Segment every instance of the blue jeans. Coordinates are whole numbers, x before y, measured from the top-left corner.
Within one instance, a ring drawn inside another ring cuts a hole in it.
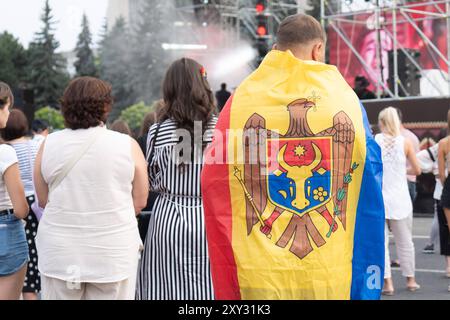
[[[28,262],[29,258],[28,244],[27,244],[24,226],[23,222],[15,217],[14,215],[7,215],[5,216],[0,216],[0,277],[12,275],[17,272]]]
[[[410,196],[413,203],[414,206],[414,202],[417,195],[416,184],[416,182],[413,182],[408,180],[408,187]]]

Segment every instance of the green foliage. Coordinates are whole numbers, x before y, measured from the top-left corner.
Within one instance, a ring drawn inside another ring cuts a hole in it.
[[[78,38],[77,45],[75,49],[77,60],[75,63],[76,74],[78,77],[83,76],[88,76],[97,77],[97,68],[95,64],[95,58],[94,53],[91,47],[92,43],[92,35],[89,28],[89,23],[86,15],[84,13],[82,21],[82,30]]]
[[[35,119],[38,119],[46,121],[48,123],[52,130],[61,130],[65,128],[64,121],[62,114],[57,110],[53,108],[49,107],[45,107],[35,112]]]
[[[29,73],[30,75],[29,80],[34,90],[37,107],[49,105],[53,107],[58,105],[58,100],[61,96],[66,85],[69,79],[65,66],[66,62],[62,56],[55,51],[59,48],[59,42],[55,39],[54,32],[55,28],[51,9],[47,0],[44,9],[41,19],[43,26],[40,32],[36,33],[35,40],[31,43],[29,48],[30,58]]]
[[[152,106],[147,106],[144,102],[140,102],[140,103],[133,105],[122,111],[120,118],[120,119],[125,121],[133,132],[137,131],[140,127],[142,123],[143,120],[147,114],[153,111],[154,107]]]
[[[11,34],[5,31],[0,36],[0,80],[9,84],[12,88],[23,87],[26,79],[27,71],[26,69],[28,61],[27,52],[15,37]]]

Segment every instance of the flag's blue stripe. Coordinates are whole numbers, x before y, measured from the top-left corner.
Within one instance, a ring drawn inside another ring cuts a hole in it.
[[[358,205],[354,238],[354,247],[353,256],[351,300],[367,300],[380,299],[384,275],[384,237],[385,213],[382,192],[382,180],[383,168],[380,148],[373,138],[365,109],[361,105],[366,136],[366,148],[367,152],[363,177]]]

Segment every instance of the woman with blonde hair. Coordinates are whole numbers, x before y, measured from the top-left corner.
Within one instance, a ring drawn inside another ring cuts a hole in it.
[[[381,133],[376,135],[375,139],[380,146],[382,151],[383,169],[383,193],[386,215],[385,248],[385,278],[383,294],[388,295],[394,295],[394,290],[391,272],[391,266],[389,252],[389,229],[393,233],[403,276],[407,278],[407,287],[409,291],[415,291],[420,288],[415,279],[415,253],[414,244],[412,238],[412,222],[413,208],[411,199],[409,195],[407,180],[407,174],[414,175],[421,175],[421,170],[413,148],[412,144],[401,135],[401,123],[396,109],[390,107],[383,110],[379,116],[379,125]],[[406,162],[408,159],[411,164],[411,168],[407,170]]]

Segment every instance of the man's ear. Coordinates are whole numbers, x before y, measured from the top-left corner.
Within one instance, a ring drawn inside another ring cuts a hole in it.
[[[272,50],[278,50],[278,45],[275,43],[272,48]]]
[[[313,46],[312,55],[313,60],[319,62],[324,62],[324,43],[322,42],[318,42]]]

